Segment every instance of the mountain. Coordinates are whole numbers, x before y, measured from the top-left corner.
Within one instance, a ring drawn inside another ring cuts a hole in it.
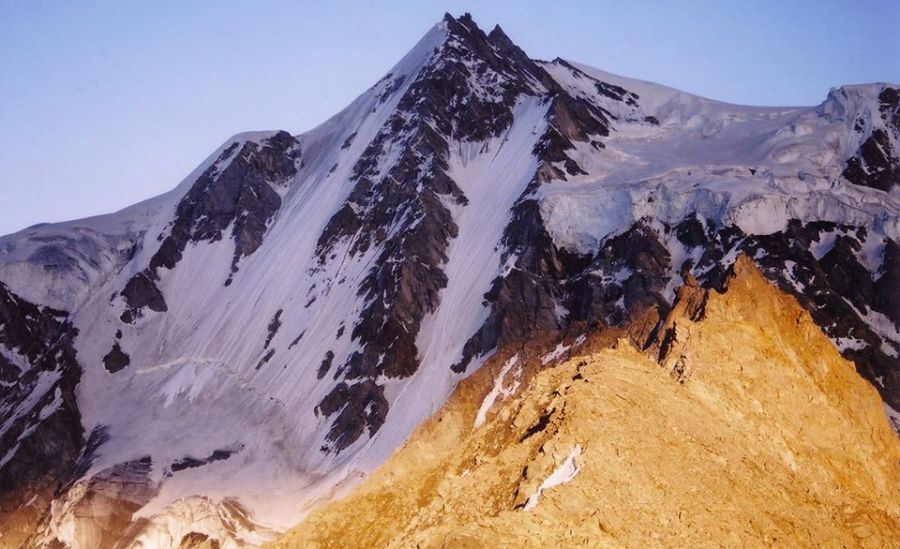
[[[832,344],[881,398],[883,427],[900,422],[900,85],[876,84],[836,88],[816,107],[772,108],[733,106],[561,60],[533,61],[497,27],[485,34],[468,15],[444,18],[382,79],[329,121],[299,136],[280,131],[241,134],[227,141],[171,192],[110,215],[32,228],[0,238],[0,539],[11,547],[253,547],[277,536],[324,503],[352,492],[472,377],[495,371],[517,349],[548,353],[548,372],[574,341],[608,341],[614,333],[628,339],[626,358],[644,369],[651,359],[671,370],[676,392],[695,383],[691,361],[672,358],[685,345],[674,319],[677,287],[703,287],[702,297],[725,290],[738,257],[750,258],[767,280],[808,312],[824,360],[840,369]],[[854,410],[824,414],[815,424],[824,437],[854,426],[847,414],[871,412],[874,396],[854,385]],[[791,371],[809,371],[789,353],[791,326],[775,319],[757,329],[776,334]],[[886,460],[898,442],[869,431]],[[501,383],[494,399],[520,390],[541,399],[541,392]],[[820,398],[792,386],[785,399]],[[671,403],[696,412],[696,395]],[[698,298],[695,322],[707,298]]]

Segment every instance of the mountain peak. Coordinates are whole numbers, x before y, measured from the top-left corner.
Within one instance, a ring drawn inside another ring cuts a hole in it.
[[[462,16],[455,18],[449,14],[445,14],[442,23],[445,27],[448,33],[449,37],[454,37],[465,40],[486,41],[488,37],[475,21],[472,17],[470,13],[466,12]]]
[[[418,49],[429,57],[421,65],[408,87],[403,89],[399,107],[406,113],[415,112],[422,119],[430,120],[439,131],[478,140],[497,135],[509,126],[512,120],[511,109],[520,95],[543,96],[551,85],[549,76],[496,26],[488,35],[476,23],[469,12],[455,18],[447,12],[438,27],[443,34],[439,42],[429,41],[429,47]]]
[[[466,27],[473,26],[477,29],[477,25],[474,20],[470,12],[464,12],[460,17],[455,17],[451,14],[449,12],[445,12],[442,20],[448,24],[457,23],[466,26]]]
[[[471,45],[482,45],[487,44],[499,54],[507,54],[513,52],[521,59],[529,60],[522,50],[518,48],[506,34],[499,25],[495,25],[491,32],[486,34],[477,24],[470,13],[466,12],[462,16],[455,18],[448,13],[443,17],[443,23],[446,27],[449,35],[466,41]]]
[[[511,41],[498,23],[494,27],[488,35],[489,39],[493,41]]]

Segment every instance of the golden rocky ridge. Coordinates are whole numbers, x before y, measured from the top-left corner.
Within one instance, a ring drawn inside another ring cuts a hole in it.
[[[663,342],[644,352],[609,330],[594,335],[557,365],[541,367],[541,357],[502,355],[461,383],[451,399],[384,464],[347,497],[315,509],[303,522],[270,545],[275,548],[438,547],[900,547],[900,442],[887,423],[877,393],[838,352],[796,301],[767,282],[748,258],[739,257],[723,293],[697,288],[689,278],[665,324]],[[485,422],[475,427],[479,410],[486,409]],[[488,410],[485,396],[496,397]]]

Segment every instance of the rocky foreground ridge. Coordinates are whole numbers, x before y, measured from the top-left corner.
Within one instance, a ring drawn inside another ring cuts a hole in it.
[[[746,256],[739,257],[722,293],[697,287],[693,280],[683,287],[664,324],[672,336],[641,353],[624,333],[601,333],[575,339],[564,353],[535,354],[531,348],[507,349],[494,362],[463,382],[445,406],[412,435],[396,454],[346,498],[324,505],[270,547],[284,548],[403,547],[704,547],[708,546],[889,547],[900,537],[900,442],[884,421],[878,395],[837,351],[796,300],[773,287]]]

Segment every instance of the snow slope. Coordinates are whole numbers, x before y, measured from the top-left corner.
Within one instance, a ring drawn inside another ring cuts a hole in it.
[[[751,234],[770,234],[784,229],[790,219],[816,219],[869,227],[895,240],[900,236],[900,189],[895,187],[890,193],[874,192],[841,179],[842,162],[859,144],[848,126],[859,116],[872,118],[871,107],[883,85],[857,86],[833,90],[819,107],[781,108],[735,106],[701,98],[660,86],[618,77],[581,65],[575,65],[582,74],[634,90],[641,96],[642,116],[654,116],[660,125],[645,125],[626,120],[605,143],[606,149],[586,159],[589,173],[562,184],[542,187],[542,209],[553,238],[562,246],[584,252],[597,249],[599,242],[643,217],[651,217],[673,225],[693,212],[724,224],[734,224]],[[595,93],[577,73],[557,62],[543,65],[566,87]]]

